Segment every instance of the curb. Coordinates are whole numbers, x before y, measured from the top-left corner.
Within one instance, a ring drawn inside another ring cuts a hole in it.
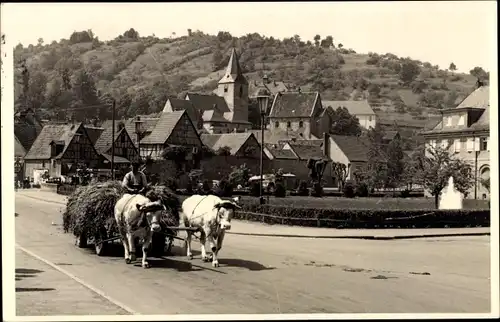
[[[393,236],[385,236],[363,235],[356,235],[358,236],[350,235],[333,236],[323,235],[307,235],[285,234],[275,234],[255,233],[235,232],[227,231],[226,234],[249,236],[270,237],[293,238],[325,239],[351,239],[374,240],[388,240],[407,239],[428,238],[451,237],[483,236],[490,236],[490,232],[462,233],[446,233],[436,234]],[[59,201],[49,200],[24,194],[19,194],[25,197],[34,199],[54,204],[65,205],[65,203]]]
[[[316,235],[306,235],[284,234],[270,234],[248,233],[233,232],[227,231],[226,234],[241,235],[248,236],[271,237],[294,238],[324,239],[352,239],[375,240],[388,240],[407,239],[426,238],[449,237],[456,237],[479,236],[490,236],[490,232],[464,233],[451,233],[420,235],[393,236],[387,236],[359,235],[355,236],[351,235],[336,236]]]

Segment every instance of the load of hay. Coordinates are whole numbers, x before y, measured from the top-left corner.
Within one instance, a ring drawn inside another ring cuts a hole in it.
[[[75,236],[79,236],[85,231],[88,237],[100,236],[102,228],[115,227],[109,232],[118,233],[114,224],[114,209],[116,202],[126,193],[119,181],[112,181],[104,183],[94,183],[87,186],[79,187],[68,199],[66,209],[63,215],[63,227],[65,232],[72,232]],[[146,194],[147,197],[153,201],[161,199],[167,208],[162,217],[162,223],[166,226],[178,226],[179,222],[179,212],[181,204],[177,196],[166,188],[159,186],[152,186]]]

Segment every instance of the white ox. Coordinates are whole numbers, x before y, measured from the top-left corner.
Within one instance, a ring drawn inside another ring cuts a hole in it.
[[[136,260],[134,239],[138,237],[143,240],[142,247],[143,258],[142,259],[142,267],[149,268],[149,264],[147,261],[147,249],[151,243],[153,232],[159,232],[161,229],[160,223],[161,213],[166,208],[161,201],[157,201],[153,202],[144,196],[138,195],[125,194],[115,205],[115,218],[121,237],[125,251],[125,260],[127,265]]]
[[[235,209],[242,209],[238,204],[239,198],[235,198],[232,200],[225,200],[213,195],[193,195],[186,199],[182,204],[182,211],[180,215],[180,221],[186,227],[198,228],[200,232],[201,256],[203,261],[208,261],[210,260],[206,253],[205,246],[206,241],[208,240],[212,253],[212,264],[215,268],[219,266],[217,255],[221,248],[226,230],[230,230],[231,226],[231,220]],[[191,239],[194,232],[187,231],[186,245],[188,258],[192,260],[191,243]]]

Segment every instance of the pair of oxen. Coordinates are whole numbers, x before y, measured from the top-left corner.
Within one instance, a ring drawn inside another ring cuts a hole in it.
[[[231,229],[231,220],[235,210],[241,208],[238,204],[239,199],[224,200],[214,195],[192,195],[182,203],[182,208],[180,212],[180,223],[186,227],[197,228],[200,233],[201,255],[203,261],[212,261],[212,266],[218,267],[218,253],[222,247],[225,231]],[[115,218],[125,251],[125,260],[128,265],[135,260],[135,241],[137,237],[142,239],[142,268],[149,268],[150,266],[147,260],[147,253],[152,240],[153,233],[160,233],[162,229],[160,223],[161,213],[167,209],[161,200],[153,201],[142,195],[125,194],[115,205]],[[186,230],[187,235],[186,244],[188,258],[192,260],[191,241],[194,231]],[[211,257],[207,253],[205,247],[207,240],[212,252]]]

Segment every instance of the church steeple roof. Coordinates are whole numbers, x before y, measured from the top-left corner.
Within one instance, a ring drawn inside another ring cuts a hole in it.
[[[231,52],[231,55],[224,75],[219,82],[219,84],[229,83],[233,83],[237,82],[241,84],[248,84],[248,83],[245,77],[243,76],[239,62],[238,56],[234,47]]]

